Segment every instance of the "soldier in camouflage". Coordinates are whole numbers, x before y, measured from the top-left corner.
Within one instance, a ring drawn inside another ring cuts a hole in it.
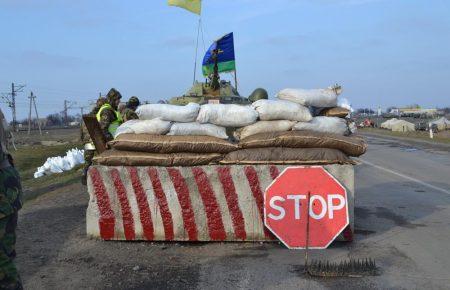
[[[90,136],[86,126],[83,121],[83,123],[81,127],[81,139],[84,144],[84,160],[85,160],[81,182],[84,185],[88,184],[87,183],[87,172],[92,163],[95,153],[95,147]],[[99,110],[107,101],[105,97],[100,97],[97,101],[95,106],[91,112],[88,114],[95,116],[98,112]]]
[[[0,289],[23,289],[20,277],[17,269],[14,263],[14,259],[16,255],[15,249],[16,237],[16,231],[18,216],[18,212],[22,206],[22,192],[19,174],[14,167],[12,158],[7,149],[7,135],[8,125],[1,110],[0,111],[0,199]]]
[[[125,122],[130,120],[139,119],[139,118],[135,111],[140,104],[140,100],[135,96],[132,96],[129,100],[126,105],[126,108],[121,112],[124,123]]]
[[[118,111],[118,106],[122,97],[120,93],[116,89],[112,88],[108,93],[106,97],[107,102],[102,106],[100,108],[96,116],[101,128],[104,135],[106,142],[110,141],[114,139],[114,135],[116,130],[121,123],[123,123],[122,115]]]

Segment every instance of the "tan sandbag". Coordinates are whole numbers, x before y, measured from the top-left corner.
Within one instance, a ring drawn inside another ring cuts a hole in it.
[[[187,153],[179,153],[163,154],[139,152],[122,151],[112,150],[108,150],[93,158],[94,164],[113,166],[162,166],[166,167],[175,166],[193,166],[214,164],[223,158],[223,154],[211,153],[207,154]]]
[[[297,148],[324,148],[337,149],[350,156],[359,156],[365,153],[367,148],[367,144],[363,138],[358,136],[349,137],[336,134],[322,133],[310,131],[289,131],[285,132],[275,132],[258,134],[242,139],[238,144],[242,148],[280,147]]]
[[[327,108],[321,111],[319,115],[322,116],[334,117],[345,118],[350,112],[350,110],[340,107],[336,107],[332,108]]]
[[[214,137],[208,136],[176,136],[160,135],[138,134],[122,134],[109,143],[111,147],[117,150],[146,152],[153,153],[175,153],[179,152],[200,153],[226,153],[237,150],[238,146],[228,141]]]
[[[280,132],[287,131],[291,130],[296,123],[295,121],[283,120],[278,120],[274,121],[259,121],[251,125],[238,129],[235,133],[236,140],[243,139],[250,136],[261,133],[274,132]]]
[[[222,164],[299,164],[297,165],[306,164],[355,164],[355,162],[340,151],[336,149],[318,148],[292,148],[270,147],[264,148],[244,149],[228,153],[222,161],[219,162]]]

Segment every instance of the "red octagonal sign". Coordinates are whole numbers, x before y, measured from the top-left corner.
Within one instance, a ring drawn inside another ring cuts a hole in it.
[[[264,214],[265,224],[289,249],[306,249],[307,209],[309,209],[309,236],[308,247],[314,249],[323,249],[328,247],[331,243],[345,228],[349,224],[348,207],[346,189],[329,173],[322,167],[288,167],[278,176],[266,190],[264,197]],[[308,195],[310,201],[309,208],[307,204]]]

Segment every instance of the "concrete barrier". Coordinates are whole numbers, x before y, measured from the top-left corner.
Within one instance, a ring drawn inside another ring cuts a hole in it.
[[[192,167],[148,167],[102,166],[96,165],[89,168],[88,181],[88,190],[90,197],[87,213],[87,236],[109,240],[191,241],[268,241],[276,239],[263,225],[263,194],[266,188],[286,166],[264,165],[247,166],[241,165],[223,166],[219,165]],[[349,205],[350,225],[340,236],[339,240],[351,240],[353,236],[354,204],[354,170],[352,165],[328,165],[323,167],[346,187]]]

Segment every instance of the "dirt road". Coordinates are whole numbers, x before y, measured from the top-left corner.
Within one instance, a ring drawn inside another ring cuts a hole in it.
[[[365,289],[446,289],[450,283],[450,221],[450,157],[448,153],[431,147],[415,147],[379,138],[370,138],[369,152],[361,159],[366,162],[358,166],[356,172],[356,240],[352,243],[334,243],[328,250],[312,252],[313,258],[335,261],[349,257],[359,258],[370,257],[375,258],[381,270],[381,275],[374,277],[339,279],[308,279],[301,273],[303,251],[290,251],[275,243],[257,244],[224,243],[201,244],[122,242],[107,242],[88,239],[85,235],[85,210],[88,198],[84,188],[76,183],[43,195],[26,204],[20,215],[18,237],[17,262],[27,289],[220,289],[297,289],[301,288],[318,289],[328,288]]]

